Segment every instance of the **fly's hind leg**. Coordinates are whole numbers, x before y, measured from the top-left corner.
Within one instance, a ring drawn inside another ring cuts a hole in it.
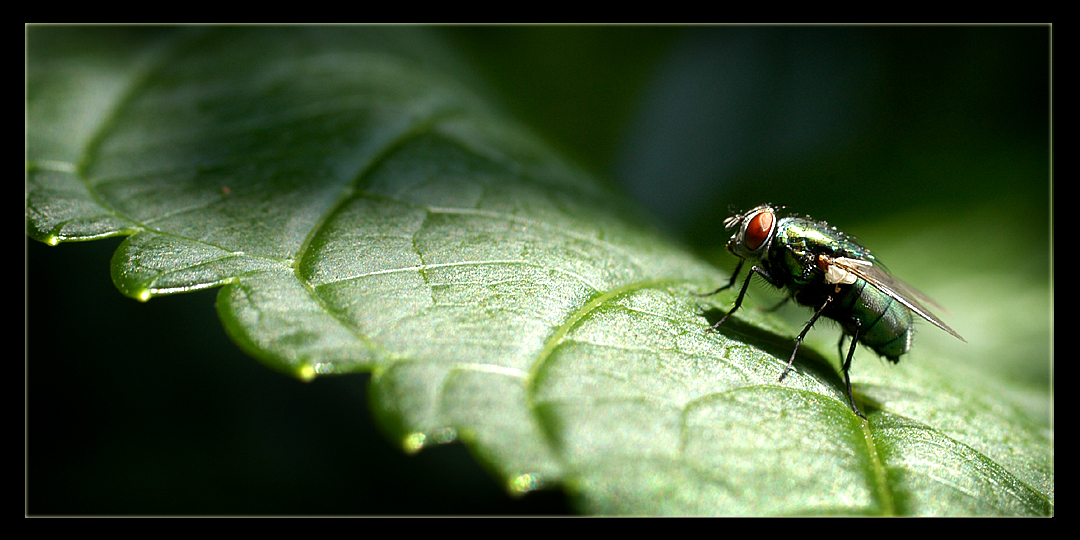
[[[849,372],[854,353],[858,342],[860,327],[860,322],[856,319],[854,323],[855,330],[852,339],[851,345],[845,360],[843,360],[842,369],[845,381],[847,394],[852,410],[861,418],[866,419],[866,417],[861,413],[856,405],[853,395]],[[843,344],[844,336],[842,333],[838,346],[838,351],[843,359]]]

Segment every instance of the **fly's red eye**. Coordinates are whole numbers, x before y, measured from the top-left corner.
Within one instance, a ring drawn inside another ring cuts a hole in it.
[[[750,219],[746,229],[745,236],[746,246],[751,250],[755,250],[762,246],[769,237],[774,225],[774,215],[770,212],[764,211],[757,214]]]

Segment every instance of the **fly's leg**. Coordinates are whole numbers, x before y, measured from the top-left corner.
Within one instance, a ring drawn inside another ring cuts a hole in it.
[[[854,353],[857,345],[860,327],[860,323],[858,319],[854,319],[855,329],[849,351],[842,365],[842,371],[845,379],[846,389],[850,404],[854,412],[861,418],[865,420],[866,418],[859,410],[856,405],[853,395],[849,372]],[[841,335],[839,350],[843,359],[842,346],[844,337]]]
[[[822,314],[827,305],[833,300],[832,296],[828,296],[819,308],[815,312],[804,328],[795,340],[795,346],[787,364],[785,369],[778,378],[778,382],[783,380],[787,374],[791,371],[795,357],[802,341],[818,319]]]
[[[728,283],[713,291],[705,293],[691,293],[697,296],[702,297],[711,296],[716,294],[733,286],[742,267],[746,259],[740,259]]]
[[[756,266],[751,268],[743,283],[740,292],[732,309],[726,314],[716,323],[710,327],[707,331],[714,331],[720,327],[732,314],[740,308],[748,288],[751,279],[756,272],[761,272]],[[737,266],[736,272],[733,276],[732,281],[739,270]],[[732,284],[730,283],[723,288],[726,288]],[[739,266],[741,267],[741,260]]]

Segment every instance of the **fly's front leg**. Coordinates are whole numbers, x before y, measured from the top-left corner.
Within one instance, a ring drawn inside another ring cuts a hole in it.
[[[702,297],[711,296],[716,294],[733,286],[742,267],[746,259],[740,259],[728,283],[713,291],[705,293],[691,293],[697,296]]]
[[[799,335],[795,338],[795,345],[785,369],[778,378],[778,382],[783,380],[787,374],[791,371],[795,357],[802,341],[818,319],[822,314],[827,305],[833,300],[832,296],[828,296],[822,304],[817,310]]]
[[[751,269],[745,279],[732,309],[714,325],[710,327],[707,331],[714,331],[720,327],[733,314],[740,308],[748,288],[751,279],[755,273],[761,274],[764,278],[768,279],[767,274],[757,266],[751,267]],[[742,263],[741,261],[739,267]]]

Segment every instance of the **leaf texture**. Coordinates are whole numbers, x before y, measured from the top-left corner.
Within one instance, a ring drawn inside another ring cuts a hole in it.
[[[750,313],[720,334],[704,332],[731,297],[703,300],[690,294],[726,280],[720,273],[640,220],[635,209],[498,112],[459,81],[466,80],[440,44],[421,32],[395,28],[273,28],[93,29],[39,28],[30,32],[28,74],[27,234],[48,244],[126,235],[112,262],[112,279],[122,293],[138,300],[220,286],[216,308],[229,334],[244,350],[273,368],[301,378],[373,371],[371,406],[391,437],[409,451],[462,438],[513,492],[564,484],[585,512],[611,514],[730,515],[1047,515],[1053,513],[1053,450],[1044,429],[1002,398],[982,397],[960,417],[940,413],[953,401],[994,394],[995,382],[973,376],[966,386],[952,387],[956,373],[938,376],[891,370],[882,384],[856,379],[871,422],[864,423],[850,412],[835,368],[811,350],[800,358],[794,375],[777,384],[791,330],[767,316]]]

